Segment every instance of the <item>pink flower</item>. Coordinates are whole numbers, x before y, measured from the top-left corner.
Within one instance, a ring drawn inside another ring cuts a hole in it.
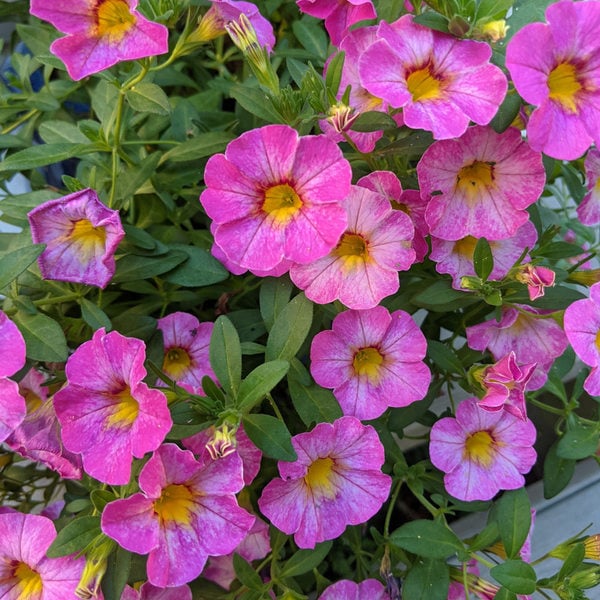
[[[31,0],[30,13],[49,22],[61,32],[69,35],[53,42],[49,49],[64,62],[70,76],[76,80],[106,69],[122,61],[163,54],[168,51],[168,29],[163,25],[149,21],[135,10],[138,0],[73,0],[58,2],[47,2],[43,0]]]
[[[590,298],[575,301],[565,310],[564,317],[565,334],[578,357],[587,365],[593,368],[584,383],[584,389],[591,395],[600,397],[600,283],[596,283],[590,289]]]
[[[417,172],[422,195],[431,196],[425,215],[432,235],[442,239],[454,241],[469,236],[498,240],[511,237],[528,219],[526,208],[540,198],[545,182],[545,174],[541,154],[532,151],[515,128],[510,128],[500,135],[491,128],[474,126],[468,129],[460,139],[437,141],[426,150],[417,166]]]
[[[104,533],[115,540],[125,549],[140,554],[148,554],[147,571],[149,583],[158,587],[172,587],[182,585],[196,578],[202,570],[209,555],[221,555],[231,553],[249,531],[255,518],[238,506],[235,496],[243,487],[241,460],[233,454],[213,462],[207,454],[198,462],[190,451],[185,451],[173,444],[163,444],[153,455],[141,470],[139,477],[140,493],[107,504],[102,514],[101,526]]]
[[[518,363],[537,363],[537,367],[528,385],[528,389],[532,390],[540,388],[547,379],[547,373],[554,360],[563,353],[568,345],[568,341],[561,327],[552,317],[525,305],[519,305],[514,307],[503,306],[500,321],[493,319],[468,327],[466,331],[468,344],[471,349],[483,351],[488,349],[495,360],[499,360],[513,350]]]
[[[537,458],[533,445],[536,437],[536,428],[530,420],[523,420],[504,411],[494,413],[480,409],[476,398],[470,398],[458,404],[455,418],[448,417],[438,420],[431,429],[429,451],[432,464],[445,473],[444,484],[448,493],[460,500],[468,501],[479,500],[488,500],[494,497],[499,490],[510,490],[522,487],[525,482],[523,475],[531,469]]]
[[[288,535],[293,533],[296,544],[302,548],[314,548],[317,543],[339,537],[348,525],[355,525],[365,522],[379,510],[388,496],[392,479],[381,472],[384,456],[383,447],[374,428],[363,425],[356,417],[345,416],[332,423],[319,423],[311,432],[299,434],[292,438],[292,444],[299,457],[295,462],[278,462],[280,478],[272,480],[264,489],[258,502],[260,509],[273,525]]]
[[[506,93],[507,87],[506,78],[500,69],[490,63],[491,49],[487,44],[470,40],[460,40],[454,37],[414,23],[412,15],[405,15],[391,24],[381,21],[377,33],[379,39],[363,53],[359,68],[362,84],[372,94],[382,99],[394,108],[403,108],[404,122],[408,127],[432,131],[435,139],[457,138],[465,131],[470,121],[483,125],[490,123]]]
[[[57,535],[53,522],[46,517],[11,511],[0,515],[0,598],[8,600],[29,600],[76,599],[75,593],[84,565],[84,559],[71,556],[56,558],[46,558],[46,552]]]
[[[125,337],[115,331],[108,333],[103,328],[96,331],[91,340],[80,345],[67,361],[66,368],[67,385],[54,395],[54,404],[62,429],[62,437],[65,447],[72,452],[81,454],[85,471],[100,481],[114,485],[124,485],[129,482],[133,457],[142,458],[145,454],[158,448],[172,426],[172,422],[165,395],[159,390],[151,389],[142,381],[145,377],[145,344],[141,340]]]
[[[530,300],[533,301],[544,295],[546,287],[550,287],[555,285],[555,272],[548,268],[542,266],[538,266],[528,263],[521,266],[515,276],[516,279],[527,286]]]
[[[212,156],[207,163],[204,176],[207,188],[199,198],[208,215],[216,225],[214,232],[215,241],[231,262],[251,271],[269,271],[285,260],[307,263],[326,255],[337,243],[347,224],[345,209],[342,203],[350,190],[351,169],[338,147],[324,136],[299,136],[295,130],[285,125],[269,125],[245,133],[228,145],[225,153]]]
[[[411,246],[414,229],[409,217],[401,211],[394,211],[384,197],[363,187],[353,186],[347,200],[348,227],[335,248],[326,256],[306,265],[293,264],[290,270],[290,276],[295,285],[304,290],[307,297],[316,303],[325,304],[338,299],[351,309],[367,309],[376,306],[383,298],[396,292],[399,288],[398,271],[408,269],[414,261],[415,253]]]
[[[484,397],[479,400],[479,407],[490,412],[498,412],[503,410],[523,420],[527,418],[525,398],[524,393],[536,367],[536,363],[525,364],[520,367],[517,363],[515,353],[511,351],[496,363],[485,368],[481,384],[485,391]]]
[[[326,588],[319,598],[319,600],[390,600],[390,596],[387,593],[382,583],[375,579],[368,579],[358,583],[348,580],[339,581]]]
[[[4,312],[0,311],[0,442],[4,441],[10,434],[24,419],[26,412],[26,405],[25,400],[19,392],[18,384],[8,378],[24,367],[26,359],[26,347],[24,338],[15,324],[8,318]]]
[[[148,582],[145,582],[138,591],[128,585],[124,589],[120,600],[192,600],[192,592],[188,585],[166,588],[159,588],[154,586]]]
[[[594,140],[600,139],[600,115],[599,111],[600,91],[597,83],[600,76],[600,64],[596,59],[600,49],[600,39],[596,34],[600,24],[600,5],[596,2],[576,2],[567,1],[554,3],[546,9],[546,23],[530,23],[517,32],[508,43],[506,53],[506,64],[516,88],[525,101],[536,106],[527,125],[527,135],[532,148],[555,158],[569,160],[576,159],[584,153]]]
[[[108,284],[115,271],[114,253],[124,235],[118,211],[109,209],[100,201],[95,191],[86,189],[46,202],[32,210],[28,215],[33,243],[45,243],[46,247],[38,259],[40,270],[44,278],[87,284],[103,288]]]
[[[427,392],[431,378],[428,367],[423,362],[427,347],[425,337],[409,314],[399,309],[391,314],[382,305],[369,310],[359,311],[350,310],[338,314],[333,321],[331,330],[322,331],[313,338],[311,349],[311,372],[316,382],[323,387],[332,388],[344,414],[354,416],[362,420],[369,420],[378,417],[389,407],[402,407],[423,398]]]
[[[166,375],[178,383],[185,383],[197,388],[201,388],[203,376],[208,376],[216,382],[217,378],[211,367],[209,359],[209,347],[213,326],[212,322],[200,322],[194,315],[182,312],[176,312],[158,320],[157,328],[162,332],[164,351],[162,370]]]
[[[600,224],[600,152],[596,147],[589,150],[584,163],[586,174],[588,191],[583,200],[577,208],[577,214],[580,221],[586,225],[591,226]]]
[[[339,45],[351,26],[358,22],[377,17],[375,9],[371,0],[297,0],[297,5],[301,11],[314,17],[321,19],[325,19],[325,27],[330,36],[332,44]]]

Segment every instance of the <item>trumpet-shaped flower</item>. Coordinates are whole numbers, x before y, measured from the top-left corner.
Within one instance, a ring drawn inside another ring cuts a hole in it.
[[[390,596],[386,591],[382,583],[375,579],[368,579],[358,583],[348,580],[339,581],[327,587],[319,597],[319,600],[390,600]]]
[[[166,588],[160,588],[154,586],[148,582],[145,582],[138,591],[127,585],[124,589],[120,600],[193,600],[192,593],[188,585]]]
[[[533,445],[536,437],[536,428],[530,420],[523,420],[504,411],[492,412],[481,410],[476,398],[463,400],[458,406],[455,417],[448,417],[438,420],[431,429],[429,451],[432,464],[445,473],[444,484],[449,494],[462,501],[488,500],[494,497],[498,491],[522,488],[525,482],[523,475],[530,471],[537,458]]]
[[[597,34],[600,23],[600,4],[596,2],[580,2],[562,1],[550,5],[546,11],[546,23],[530,23],[517,32],[508,43],[506,53],[506,64],[516,88],[525,101],[537,107],[532,113],[527,125],[527,136],[532,148],[559,159],[571,160],[579,157],[587,150],[593,141],[600,139],[600,90],[598,86],[600,75],[600,63],[597,59],[600,48],[600,39]]]
[[[80,345],[69,358],[65,368],[68,384],[54,395],[54,406],[62,428],[62,438],[65,447],[72,452],[81,454],[85,471],[100,481],[114,485],[124,485],[129,482],[133,457],[142,458],[145,453],[155,450],[161,444],[171,427],[172,422],[165,395],[159,390],[151,389],[142,381],[145,377],[145,344],[141,340],[125,337],[115,331],[108,333],[102,328],[96,331],[91,340]]]
[[[372,94],[382,99],[394,108],[402,108],[405,126],[432,131],[435,139],[446,139],[460,136],[468,127],[470,120],[483,126],[490,122],[504,98],[507,87],[506,78],[500,69],[490,63],[491,49],[488,44],[469,40],[462,40],[414,23],[412,15],[405,15],[392,24],[381,21],[377,33],[379,40],[372,44],[361,56],[359,68],[362,84]]]
[[[308,263],[324,256],[336,245],[347,224],[346,212],[343,203],[350,189],[351,169],[338,147],[324,136],[299,136],[295,130],[285,125],[269,125],[246,132],[227,146],[225,153],[212,156],[206,166],[204,176],[207,189],[200,195],[200,200],[208,215],[216,225],[214,232],[215,242],[226,255],[229,261],[253,272],[264,272],[273,269],[286,260],[301,263]]]
[[[48,201],[32,210],[28,215],[34,243],[45,243],[46,247],[38,259],[38,262],[43,278],[87,284],[103,288],[107,285],[114,274],[115,268],[114,254],[118,245],[124,236],[118,211],[109,209],[100,201],[96,193],[90,189],[85,189],[54,200]]]
[[[453,241],[469,236],[498,240],[511,237],[528,219],[526,208],[540,198],[545,182],[545,174],[541,154],[532,150],[522,139],[519,131],[513,127],[498,135],[492,128],[475,126],[468,129],[459,139],[438,141],[428,148],[419,162],[417,170],[421,193],[431,197],[425,215],[432,235],[442,239]]]
[[[0,514],[0,598],[8,600],[35,600],[76,599],[75,592],[84,564],[84,559],[68,556],[57,558],[46,558],[46,552],[57,536],[53,522],[48,518],[40,515],[22,514],[14,510]]]
[[[409,217],[401,211],[394,211],[385,197],[363,187],[353,186],[347,201],[348,227],[335,248],[326,256],[306,265],[293,264],[290,270],[290,276],[295,285],[304,290],[307,297],[316,303],[325,304],[338,299],[351,309],[367,309],[376,306],[383,298],[396,292],[399,287],[398,271],[408,269],[415,259],[415,253],[412,247],[414,228]]]
[[[600,151],[593,147],[588,153],[584,162],[586,174],[588,191],[580,204],[577,208],[577,215],[580,221],[586,225],[591,226],[600,224]]]
[[[295,543],[302,548],[314,548],[317,543],[339,537],[348,525],[355,525],[365,522],[379,510],[388,496],[392,479],[380,471],[384,460],[384,450],[376,432],[371,426],[364,426],[356,417],[345,416],[332,423],[319,423],[311,432],[299,434],[292,438],[292,444],[298,456],[295,462],[279,462],[278,467],[281,478],[272,480],[264,489],[258,502],[260,509],[273,525],[287,534],[294,534]]]
[[[596,283],[590,289],[590,298],[574,301],[564,312],[564,326],[566,335],[575,352],[584,363],[593,368],[584,383],[584,389],[593,396],[600,396],[600,283]]]
[[[350,310],[338,314],[333,321],[331,330],[322,331],[313,338],[311,349],[311,372],[316,382],[323,387],[331,388],[344,413],[366,421],[380,416],[389,406],[402,407],[425,397],[431,378],[430,371],[423,361],[426,353],[426,339],[410,315],[400,309],[390,314],[385,307],[378,306],[369,310],[359,311]]]
[[[209,555],[223,555],[232,552],[247,534],[254,522],[254,517],[238,506],[235,495],[244,486],[240,458],[233,454],[214,461],[206,454],[197,461],[191,452],[182,450],[174,444],[163,444],[153,455],[141,470],[139,477],[140,493],[107,504],[102,515],[101,526],[104,533],[115,540],[125,549],[141,554],[148,554],[147,571],[149,583],[158,587],[170,587],[182,585],[196,578],[202,570]]]
[[[168,30],[165,26],[148,20],[135,10],[139,0],[64,0],[52,2],[41,0],[31,0],[30,7],[31,14],[49,22],[61,32],[68,35],[53,42],[49,49],[64,62],[70,76],[76,80],[106,69],[122,61],[137,59],[166,53],[168,49]]]

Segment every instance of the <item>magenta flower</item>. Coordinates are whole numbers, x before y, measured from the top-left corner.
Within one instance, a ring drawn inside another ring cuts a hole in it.
[[[536,367],[536,363],[531,363],[518,366],[515,354],[512,350],[496,363],[485,368],[481,384],[485,391],[485,395],[479,401],[479,405],[482,409],[492,412],[498,412],[503,410],[523,420],[527,418],[525,397],[524,393]]]
[[[580,204],[577,208],[577,215],[580,221],[586,225],[591,226],[600,224],[600,152],[596,147],[589,150],[584,163],[586,173],[588,193],[585,196]]]
[[[553,4],[546,9],[546,23],[530,23],[517,32],[508,43],[506,53],[506,64],[516,88],[525,101],[536,106],[527,124],[527,135],[532,148],[555,158],[569,160],[576,159],[585,152],[594,140],[600,139],[599,87],[600,65],[596,58],[600,50],[600,39],[596,34],[600,24],[600,5],[596,2],[578,2],[564,1]]]
[[[67,384],[54,395],[54,406],[62,428],[62,438],[65,447],[72,452],[81,454],[85,471],[100,481],[114,485],[124,485],[129,482],[133,457],[142,458],[145,454],[158,448],[173,425],[165,396],[160,390],[151,389],[142,381],[145,377],[145,344],[141,340],[125,337],[115,331],[108,333],[102,328],[96,331],[91,340],[80,345],[69,358],[65,367]]]
[[[353,186],[346,202],[348,227],[335,248],[326,256],[306,265],[293,264],[290,270],[290,276],[295,285],[304,291],[307,297],[316,303],[325,304],[338,299],[351,309],[367,309],[376,306],[383,298],[396,292],[399,287],[398,271],[408,269],[414,261],[415,253],[411,246],[414,229],[409,217],[401,211],[394,211],[384,197],[363,187]]]
[[[345,416],[332,423],[319,423],[311,432],[299,434],[292,438],[292,444],[299,457],[295,462],[278,462],[280,478],[272,480],[264,489],[258,503],[260,509],[273,525],[288,535],[293,533],[296,544],[302,548],[314,548],[317,543],[339,537],[348,525],[355,525],[365,522],[379,510],[388,496],[392,479],[380,471],[384,460],[384,450],[375,430],[370,426],[364,426],[356,417]]]
[[[207,454],[198,462],[190,451],[185,451],[173,444],[163,444],[152,456],[142,469],[139,476],[140,493],[107,504],[102,514],[101,526],[104,533],[115,540],[125,549],[140,554],[148,554],[147,571],[149,583],[158,587],[172,587],[182,585],[196,578],[202,570],[209,555],[221,555],[231,553],[249,531],[255,518],[238,506],[235,496],[243,487],[241,460],[233,454],[213,462]]]
[[[554,360],[563,353],[568,345],[567,337],[560,326],[552,317],[525,305],[517,305],[513,307],[503,306],[500,322],[493,319],[466,328],[468,347],[481,351],[489,350],[493,357],[497,362],[513,350],[517,362],[521,364],[538,363],[528,385],[529,390],[539,389],[547,379],[547,373]]]
[[[200,200],[208,215],[216,225],[214,232],[215,241],[230,261],[253,272],[269,271],[285,260],[306,264],[326,255],[337,243],[347,224],[347,220],[343,202],[350,189],[351,169],[338,147],[324,136],[299,136],[295,130],[285,125],[268,125],[245,133],[228,145],[225,153],[212,156],[207,163],[204,176],[207,188],[200,196]]]
[[[498,491],[521,488],[525,482],[523,475],[530,471],[537,458],[533,445],[536,437],[535,425],[529,420],[523,420],[504,411],[494,413],[480,409],[476,397],[463,401],[458,405],[455,418],[448,417],[438,420],[431,429],[429,450],[431,461],[435,467],[444,472],[444,484],[447,492],[462,501],[488,500],[494,497]]]
[[[591,396],[600,396],[600,283],[596,283],[590,289],[590,298],[574,301],[564,312],[564,329],[569,342],[577,355],[584,363],[593,368],[584,383],[584,388]]]
[[[87,284],[105,288],[114,274],[115,268],[114,254],[124,234],[118,211],[109,209],[100,201],[95,191],[88,188],[42,204],[28,213],[33,243],[46,243],[46,248],[39,257],[38,262],[43,278]]]
[[[530,263],[526,263],[520,267],[515,276],[516,279],[527,286],[530,300],[533,301],[545,295],[545,287],[550,287],[555,285],[555,272],[548,268]]]
[[[18,384],[8,378],[24,367],[26,359],[26,347],[24,338],[15,324],[6,316],[4,312],[0,311],[0,442],[4,441],[10,434],[23,420],[26,414],[26,405],[24,397],[20,394]]]
[[[319,597],[319,600],[390,600],[390,596],[386,591],[382,583],[375,579],[368,579],[358,583],[348,580],[341,580],[327,587]]]
[[[405,15],[391,24],[381,21],[377,33],[379,39],[363,53],[359,67],[362,84],[370,93],[382,99],[392,107],[403,109],[404,122],[408,127],[432,131],[435,139],[457,138],[464,133],[470,121],[483,125],[488,124],[495,114],[506,93],[507,83],[503,71],[490,63],[491,47],[487,44],[470,40],[462,40],[414,23],[412,15]]]
[[[61,32],[69,35],[53,42],[49,49],[64,62],[71,79],[79,80],[89,75],[105,70],[121,61],[137,59],[166,53],[168,49],[168,29],[163,25],[149,21],[135,10],[138,0],[72,0],[60,2],[47,2],[43,0],[31,0],[30,7],[31,14],[49,22]]]
[[[460,139],[437,141],[426,150],[417,166],[417,172],[422,195],[432,196],[426,210],[426,219],[432,235],[442,239],[454,241],[469,236],[498,240],[510,237],[529,219],[526,208],[540,198],[545,182],[545,174],[541,154],[531,150],[517,129],[511,128],[499,135],[492,128],[475,126],[468,129]]]
[[[26,514],[13,511],[0,514],[0,598],[8,600],[33,600],[76,599],[75,593],[84,565],[84,559],[71,556],[56,558],[46,558],[46,552],[57,535],[53,522],[45,516]]]
[[[369,310],[360,311],[348,310],[337,315],[333,321],[331,330],[321,331],[313,339],[311,350],[311,372],[316,382],[323,387],[331,388],[344,413],[365,420],[377,418],[389,407],[402,407],[423,398],[427,392],[431,378],[430,371],[423,361],[427,348],[426,339],[410,315],[400,309],[390,314],[385,307],[377,306]]]
[[[200,322],[194,315],[182,312],[176,312],[159,319],[157,326],[162,333],[163,338],[164,354],[162,369],[165,374],[178,383],[186,383],[196,388],[201,388],[203,376],[208,376],[217,383],[217,378],[210,365],[209,358],[209,347],[213,326],[212,322]]]
[[[325,27],[331,39],[332,44],[338,46],[352,25],[364,20],[376,18],[376,14],[375,9],[371,0],[297,0],[297,5],[301,11],[314,17],[325,20]]]
[[[146,581],[138,591],[127,584],[124,589],[120,600],[192,600],[192,592],[188,585],[166,588],[162,588],[156,587]]]

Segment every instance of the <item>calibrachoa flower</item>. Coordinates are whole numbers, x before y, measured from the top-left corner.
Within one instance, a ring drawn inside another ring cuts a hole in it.
[[[157,327],[162,333],[163,338],[164,354],[162,369],[165,374],[178,383],[186,383],[197,388],[201,388],[203,376],[208,376],[216,382],[217,378],[212,369],[209,360],[209,347],[211,334],[214,326],[212,322],[200,322],[194,315],[183,312],[175,312],[158,320]]]
[[[254,523],[254,517],[238,506],[235,495],[243,486],[241,458],[233,454],[214,461],[206,454],[197,461],[190,451],[183,450],[173,444],[163,444],[153,455],[141,470],[138,481],[141,492],[107,504],[102,514],[101,526],[104,533],[115,540],[125,549],[140,554],[148,554],[147,571],[149,583],[160,588],[182,585],[196,578],[202,570],[209,555],[229,554],[244,538]]]
[[[165,395],[160,390],[150,389],[142,380],[146,377],[144,341],[123,336],[115,330],[107,334],[103,328],[96,331],[91,340],[80,345],[69,358],[65,370],[68,384],[54,395],[54,406],[62,428],[62,438],[65,447],[72,452],[81,454],[85,471],[100,481],[114,485],[124,485],[129,482],[133,457],[142,458],[145,453],[155,450],[161,443],[172,426],[172,422]]]
[[[22,514],[15,511],[0,514],[0,598],[8,600],[59,600],[76,599],[75,592],[84,564],[84,559],[68,556],[57,558],[47,558],[45,554],[57,535],[53,522],[46,517],[38,515]]]
[[[39,268],[44,278],[85,284],[105,288],[115,272],[114,253],[124,234],[118,211],[107,208],[99,199],[95,191],[88,188],[44,203],[28,213],[33,243],[45,243],[46,247],[38,259]]]
[[[319,600],[390,600],[390,597],[381,582],[375,579],[368,579],[358,583],[348,580],[343,580],[333,584],[326,588],[323,593],[319,596]]]
[[[348,310],[337,315],[333,321],[331,330],[322,331],[313,338],[311,349],[311,372],[316,382],[323,387],[331,388],[344,413],[366,421],[380,416],[389,406],[402,407],[423,398],[427,392],[431,378],[430,371],[423,361],[427,348],[426,339],[410,315],[400,309],[390,314],[386,307],[378,306],[368,310],[360,311]]]
[[[537,366],[527,388],[533,390],[540,388],[547,379],[547,373],[554,360],[564,352],[568,345],[567,337],[560,326],[553,318],[525,305],[517,305],[513,307],[503,306],[500,321],[492,319],[466,328],[468,346],[473,349],[483,351],[488,349],[497,362],[512,351],[518,363],[523,364],[536,362]]]
[[[166,53],[168,49],[168,30],[165,26],[148,20],[135,10],[139,0],[73,0],[57,2],[47,2],[43,0],[31,0],[30,13],[49,22],[61,32],[69,35],[53,42],[49,49],[63,61],[71,78],[77,80],[106,69],[121,61],[137,59]]]
[[[269,271],[285,260],[307,263],[326,255],[337,243],[347,224],[346,212],[343,203],[350,189],[351,169],[338,147],[324,136],[299,136],[295,130],[285,125],[268,125],[247,132],[229,143],[224,154],[213,155],[206,165],[204,177],[207,188],[200,196],[200,200],[209,217],[217,224],[214,230],[215,241],[231,262],[251,271]]]
[[[192,600],[192,592],[188,585],[166,588],[159,588],[154,586],[147,581],[137,590],[127,585],[124,589],[120,600]]]
[[[517,129],[511,127],[499,135],[492,128],[475,126],[468,129],[460,139],[437,141],[426,150],[417,166],[417,171],[421,192],[426,197],[432,196],[426,210],[426,219],[432,235],[442,239],[454,241],[470,235],[495,240],[511,237],[528,219],[526,208],[540,198],[545,182],[545,174],[541,154],[530,149]]]
[[[415,253],[411,244],[414,232],[414,228],[409,217],[401,211],[394,211],[385,197],[362,187],[353,185],[347,201],[348,227],[335,248],[326,256],[306,265],[293,264],[290,270],[290,276],[295,285],[304,291],[308,298],[320,304],[326,304],[336,299],[353,309],[365,309],[374,307],[385,297],[396,292],[399,287],[398,271],[408,269],[414,261]]]
[[[381,21],[377,33],[379,39],[363,53],[359,67],[362,84],[372,94],[381,98],[395,108],[403,108],[404,122],[408,127],[432,131],[435,139],[457,138],[465,131],[470,121],[483,125],[488,124],[495,114],[506,93],[507,85],[506,78],[500,69],[490,63],[491,47],[485,43],[460,39],[414,23],[412,15],[405,15],[392,24]]]
[[[18,384],[8,378],[24,367],[26,359],[26,347],[24,338],[16,325],[8,318],[4,312],[0,311],[0,442],[4,441],[10,434],[23,420],[26,414],[26,405],[24,397],[20,394]]]
[[[589,226],[600,224],[600,152],[596,147],[589,150],[584,163],[586,173],[588,193],[585,196],[577,208],[577,216],[582,223]]]
[[[592,368],[584,383],[584,389],[593,396],[600,396],[600,283],[596,283],[590,289],[590,298],[574,301],[564,312],[564,324],[565,332],[569,342],[580,359]]]
[[[530,23],[515,34],[507,45],[506,64],[516,88],[525,101],[536,106],[527,124],[527,135],[532,148],[556,158],[568,160],[577,158],[584,153],[594,140],[600,139],[600,116],[598,112],[600,93],[597,83],[600,73],[600,64],[596,59],[600,49],[600,39],[596,34],[600,24],[600,3],[563,1],[552,4],[546,11],[546,23]]]
[[[429,450],[431,461],[435,467],[444,472],[444,484],[448,493],[460,500],[468,501],[479,500],[488,500],[494,497],[498,491],[521,488],[525,482],[523,475],[529,471],[537,459],[533,446],[536,436],[535,426],[529,419],[523,420],[504,411],[494,413],[480,409],[476,397],[462,401],[458,406],[455,418],[448,417],[438,420],[431,429]]]
[[[515,275],[516,280],[528,286],[527,287],[530,300],[533,301],[545,295],[545,287],[551,287],[555,285],[555,272],[548,268],[541,266],[528,263],[520,266]]]
[[[331,39],[332,44],[339,45],[351,26],[357,22],[369,19],[373,19],[377,16],[373,4],[371,0],[297,0],[297,5],[301,11],[314,17],[321,19],[325,19],[325,27]]]
[[[310,432],[292,436],[292,444],[298,456],[295,462],[279,462],[278,467],[281,478],[272,480],[264,489],[258,503],[260,509],[273,525],[287,534],[294,534],[295,543],[302,548],[314,548],[317,543],[336,538],[343,533],[347,525],[355,525],[365,522],[379,510],[388,496],[392,479],[380,471],[384,460],[384,450],[376,432],[371,426],[364,426],[356,417],[347,416],[330,423],[320,423]]]

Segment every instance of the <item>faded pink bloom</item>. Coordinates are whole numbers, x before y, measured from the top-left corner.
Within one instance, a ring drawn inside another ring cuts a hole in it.
[[[226,255],[229,261],[253,272],[271,271],[284,261],[307,263],[326,255],[337,243],[348,222],[343,202],[350,189],[351,169],[338,147],[324,136],[299,136],[295,130],[285,125],[268,125],[245,133],[228,144],[225,154],[212,155],[206,166],[204,176],[207,188],[201,195],[200,200],[208,215],[216,225],[214,231],[215,242]]]
[[[527,136],[532,148],[555,158],[569,160],[578,158],[585,152],[594,140],[600,139],[600,90],[598,86],[600,75],[600,63],[597,59],[600,48],[600,39],[597,33],[600,23],[600,4],[596,2],[578,2],[565,1],[552,4],[546,9],[546,23],[531,23],[523,27],[509,41],[506,52],[506,64],[516,88],[525,101],[536,106],[527,125]]]
[[[72,452],[81,454],[85,471],[100,481],[114,485],[124,485],[129,482],[133,457],[141,458],[148,452],[157,449],[173,425],[165,396],[161,391],[149,388],[142,380],[147,376],[143,365],[145,360],[145,345],[143,341],[123,336],[115,331],[108,333],[103,328],[96,331],[91,340],[80,345],[69,358],[65,368],[68,384],[54,395],[54,406],[62,428],[62,438],[65,447]]]
[[[521,266],[515,276],[517,280],[527,286],[530,300],[533,301],[540,297],[544,296],[546,286],[547,287],[555,286],[555,272],[548,268],[527,263]]]
[[[470,398],[463,401],[458,405],[455,418],[447,417],[438,420],[431,429],[429,451],[432,464],[445,473],[444,484],[447,492],[462,501],[488,500],[494,497],[498,491],[521,488],[525,482],[523,475],[531,469],[537,458],[533,445],[536,437],[536,428],[530,420],[523,420],[505,411],[491,413],[480,409],[476,398]]]
[[[588,192],[585,196],[580,204],[577,208],[577,215],[580,221],[586,225],[591,226],[600,224],[600,151],[596,148],[591,148],[587,155],[584,163],[587,181],[587,186]]]
[[[295,543],[301,548],[314,548],[317,543],[339,537],[348,525],[364,523],[378,511],[388,496],[392,479],[380,471],[384,460],[384,450],[376,431],[370,426],[364,426],[356,417],[347,416],[330,423],[320,423],[310,432],[292,436],[292,444],[298,456],[296,462],[278,462],[280,477],[267,484],[258,502],[261,511],[275,527],[287,534],[294,534]]]
[[[28,213],[33,243],[45,243],[46,247],[38,259],[39,268],[44,278],[85,284],[104,288],[110,281],[115,271],[114,255],[117,247],[124,236],[118,211],[107,208],[99,199],[95,191],[88,188],[42,204]]]
[[[531,150],[517,129],[511,128],[498,135],[492,127],[471,127],[458,139],[437,141],[424,152],[417,166],[417,172],[422,196],[432,196],[427,207],[425,216],[432,235],[445,240],[455,241],[467,236],[484,237],[489,241],[510,238],[529,219],[526,208],[540,198],[545,182],[545,174],[541,154]]]
[[[377,306],[369,310],[359,311],[348,310],[338,314],[333,321],[331,330],[321,331],[313,339],[311,347],[311,372],[316,382],[323,387],[332,388],[344,414],[354,416],[362,420],[369,420],[378,417],[389,407],[403,407],[423,398],[427,392],[431,378],[429,370],[423,361],[427,348],[426,339],[410,315],[400,309],[390,314],[385,307]]]
[[[391,24],[381,21],[377,31],[378,40],[365,50],[360,60],[359,70],[362,84],[370,93],[382,99],[392,107],[403,109],[404,124],[412,128],[432,131],[435,139],[453,138],[462,135],[471,121],[485,126],[494,116],[505,95],[507,87],[506,77],[500,69],[490,63],[491,49],[488,44],[471,40],[462,40],[414,23],[412,15],[405,15]]]
[[[163,25],[149,21],[135,10],[139,0],[56,0],[50,3],[43,0],[31,0],[29,13],[49,22],[61,32],[69,35],[53,42],[49,49],[64,62],[70,76],[75,80],[79,80],[87,76],[104,70],[122,61],[137,59],[166,53],[168,49],[168,29]]]
[[[391,600],[382,583],[375,579],[368,579],[358,583],[348,580],[339,581],[326,588],[323,593],[319,596],[319,600]]]
[[[179,586],[175,587],[163,588],[156,587],[146,581],[138,591],[128,585],[124,589],[120,600],[192,600],[192,592],[188,585]]]

